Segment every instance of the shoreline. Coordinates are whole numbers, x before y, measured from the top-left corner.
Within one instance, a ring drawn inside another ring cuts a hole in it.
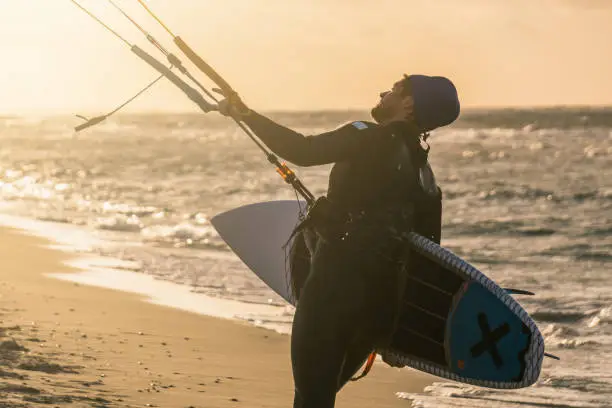
[[[249,321],[254,325],[290,335],[290,328],[278,322],[257,324],[257,321],[284,317],[287,305],[281,305],[274,303],[244,302],[237,298],[213,296],[198,292],[189,285],[135,270],[140,268],[131,261],[119,259],[112,256],[100,255],[91,252],[92,248],[119,247],[123,245],[139,245],[132,241],[118,243],[103,236],[98,236],[96,230],[91,231],[81,226],[0,213],[0,228],[5,227],[13,228],[23,233],[52,241],[48,247],[72,255],[64,264],[77,269],[78,273],[51,273],[50,277],[86,285],[117,290],[147,297],[144,301],[210,316],[242,321]],[[234,253],[230,252],[226,255],[232,257]]]
[[[0,270],[0,304],[2,315],[0,334],[0,397],[14,406],[28,406],[35,402],[55,405],[80,403],[86,406],[148,406],[171,407],[238,406],[243,403],[257,407],[290,406],[293,398],[289,349],[289,336],[253,326],[245,321],[218,318],[151,303],[145,296],[53,278],[47,274],[75,274],[84,271],[68,264],[80,258],[79,254],[71,254],[58,250],[54,241],[32,235],[36,232],[0,226],[0,251],[3,261]],[[396,393],[420,392],[435,378],[412,370],[397,370],[378,362],[368,377],[350,385],[338,395],[338,406],[358,406],[407,407],[410,402],[397,398]]]

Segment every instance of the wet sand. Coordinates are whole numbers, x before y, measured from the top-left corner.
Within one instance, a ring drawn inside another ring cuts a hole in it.
[[[64,264],[74,256],[48,247],[52,242],[7,228],[0,228],[0,407],[58,406],[205,407],[291,407],[293,396],[288,336],[235,321],[205,316],[145,302],[137,295],[50,278],[45,274],[78,272]],[[377,362],[368,377],[346,387],[338,396],[337,407],[409,407],[411,402],[396,398],[395,392],[420,392],[434,378],[415,371],[393,369]]]

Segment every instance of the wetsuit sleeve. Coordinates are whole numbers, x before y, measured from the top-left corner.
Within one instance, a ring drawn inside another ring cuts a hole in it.
[[[359,129],[352,124],[348,124],[332,131],[316,135],[307,136],[285,127],[258,113],[252,111],[252,114],[242,119],[253,131],[275,154],[292,163],[299,166],[310,166],[328,164],[347,160],[359,154],[370,152],[384,136],[377,127]]]

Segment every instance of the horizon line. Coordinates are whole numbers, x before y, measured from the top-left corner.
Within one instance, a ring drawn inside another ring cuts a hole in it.
[[[529,110],[541,110],[539,111],[558,109],[601,109],[603,110],[612,109],[612,104],[543,104],[541,105],[485,105],[479,106],[475,105],[462,108],[461,114],[488,111]],[[287,114],[320,113],[358,113],[369,112],[368,108],[329,108],[289,109],[272,108],[258,110],[256,111],[267,114]],[[76,116],[75,111],[57,110],[38,110],[34,109],[17,112],[0,112],[0,118],[9,118],[35,116],[39,117],[54,116]],[[134,109],[136,110],[127,109],[122,112],[118,112],[113,116],[132,115],[160,115],[164,114],[173,115],[199,115],[203,112],[196,110]],[[94,116],[105,114],[101,111],[90,111],[87,110],[79,112],[88,116]]]

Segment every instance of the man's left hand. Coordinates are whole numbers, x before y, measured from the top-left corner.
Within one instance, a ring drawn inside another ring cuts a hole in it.
[[[251,113],[250,109],[246,106],[237,93],[233,93],[228,95],[222,90],[217,88],[213,88],[213,92],[214,91],[224,96],[224,98],[218,102],[218,109],[221,114],[225,116],[232,117],[238,120],[245,116],[247,116]]]

